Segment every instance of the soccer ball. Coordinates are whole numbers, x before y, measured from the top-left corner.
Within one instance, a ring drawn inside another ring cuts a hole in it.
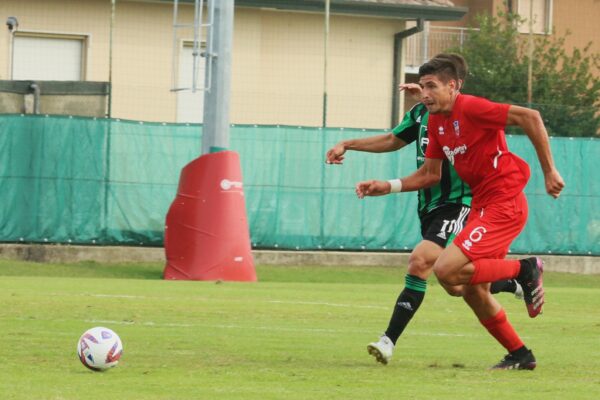
[[[110,329],[103,327],[94,327],[83,333],[78,342],[77,347],[77,351],[78,357],[84,366],[95,371],[103,371],[116,366],[118,363],[123,351],[122,342],[118,335]]]

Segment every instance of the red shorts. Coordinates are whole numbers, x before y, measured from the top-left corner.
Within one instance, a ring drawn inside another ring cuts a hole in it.
[[[453,242],[471,261],[484,258],[503,259],[507,254],[511,243],[519,234],[526,224],[528,213],[527,199],[524,194],[520,193],[513,199],[498,203],[488,205],[483,208],[475,208],[471,210],[466,226],[456,237]]]

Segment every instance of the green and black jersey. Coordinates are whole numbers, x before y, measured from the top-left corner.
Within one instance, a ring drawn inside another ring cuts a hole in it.
[[[471,191],[468,185],[463,182],[447,159],[443,159],[441,182],[435,186],[425,189],[419,190],[418,195],[418,204],[419,216],[421,217],[444,204],[460,204],[470,206],[472,197]],[[428,142],[427,129],[427,121],[429,115],[426,108],[422,103],[418,103],[411,110],[407,112],[399,125],[393,129],[394,135],[408,144],[415,141],[417,142],[417,168],[421,167],[425,161],[425,153]]]

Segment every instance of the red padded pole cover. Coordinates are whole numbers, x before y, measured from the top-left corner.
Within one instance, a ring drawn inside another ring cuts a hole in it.
[[[167,213],[164,244],[167,262],[164,272],[164,279],[189,280],[257,281],[251,250],[245,204],[239,155],[232,151],[221,151],[203,155],[185,166],[181,173],[177,196]]]

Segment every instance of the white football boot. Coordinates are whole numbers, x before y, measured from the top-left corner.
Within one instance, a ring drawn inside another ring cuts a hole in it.
[[[382,335],[377,342],[370,343],[367,347],[368,353],[375,357],[377,362],[387,365],[392,356],[394,348],[395,347],[391,340],[386,335]]]

